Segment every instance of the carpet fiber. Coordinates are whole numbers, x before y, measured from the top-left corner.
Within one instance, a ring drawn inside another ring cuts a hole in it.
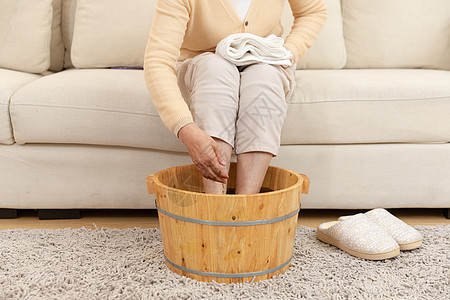
[[[47,230],[30,229],[0,230],[0,299],[200,299],[378,299],[450,299],[450,225],[425,226],[419,225],[414,227],[424,235],[423,247],[403,252],[395,258],[383,261],[370,261],[354,257],[333,246],[320,242],[316,237],[316,229],[304,226],[297,228],[294,255],[291,266],[284,274],[261,282],[227,285],[223,284],[199,282],[173,273],[166,268],[163,259],[163,249],[159,229],[144,229],[140,228],[120,229],[99,228],[92,230],[88,228]]]

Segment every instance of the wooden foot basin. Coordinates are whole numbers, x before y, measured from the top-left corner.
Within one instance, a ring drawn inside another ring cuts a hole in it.
[[[243,195],[228,194],[236,187],[236,162],[231,162],[228,181],[228,192],[224,195],[208,194],[203,191],[202,177],[194,164],[173,167],[148,176],[147,181],[148,194],[155,194],[162,237],[166,266],[175,273],[201,281],[215,281],[219,283],[238,283],[264,280],[283,273],[287,270],[291,262],[300,202],[300,193],[307,194],[309,187],[309,178],[305,175],[274,166],[269,166],[264,179],[260,193]]]

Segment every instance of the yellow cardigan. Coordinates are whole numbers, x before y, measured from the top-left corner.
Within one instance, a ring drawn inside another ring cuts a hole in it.
[[[219,41],[231,34],[246,32],[263,37],[273,34],[280,36],[284,33],[281,23],[282,10],[286,0],[252,0],[246,19],[242,22],[230,0],[158,0],[155,7],[156,11],[149,34],[144,60],[144,74],[149,93],[163,123],[170,131],[178,137],[178,132],[183,126],[194,122],[192,115],[187,104],[184,100],[177,83],[176,70],[176,63],[183,60],[207,51],[214,52]],[[323,27],[327,18],[327,8],[323,0],[288,0],[293,13],[294,21],[291,32],[285,39],[284,46],[293,53],[295,65],[311,46]]]

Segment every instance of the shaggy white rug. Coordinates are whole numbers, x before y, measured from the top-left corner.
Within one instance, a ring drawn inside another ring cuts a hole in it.
[[[111,229],[105,228],[93,230],[88,228],[47,230],[29,229],[0,230],[0,299],[260,299],[439,299],[450,299],[450,225],[426,226],[413,226],[424,235],[423,247],[402,253],[395,258],[383,261],[368,261],[351,256],[339,249],[319,241],[316,237],[316,229],[302,226],[297,229],[294,254],[291,266],[283,275],[260,282],[230,285],[200,282],[172,273],[164,264],[162,243],[159,229],[132,228],[128,229]]]

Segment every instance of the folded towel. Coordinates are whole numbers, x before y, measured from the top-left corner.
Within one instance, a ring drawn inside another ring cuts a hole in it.
[[[244,66],[260,62],[275,65],[292,66],[293,53],[283,46],[284,42],[284,39],[273,34],[266,37],[262,37],[249,33],[236,33],[228,36],[221,40],[216,47],[216,53],[220,55],[237,66]]]

